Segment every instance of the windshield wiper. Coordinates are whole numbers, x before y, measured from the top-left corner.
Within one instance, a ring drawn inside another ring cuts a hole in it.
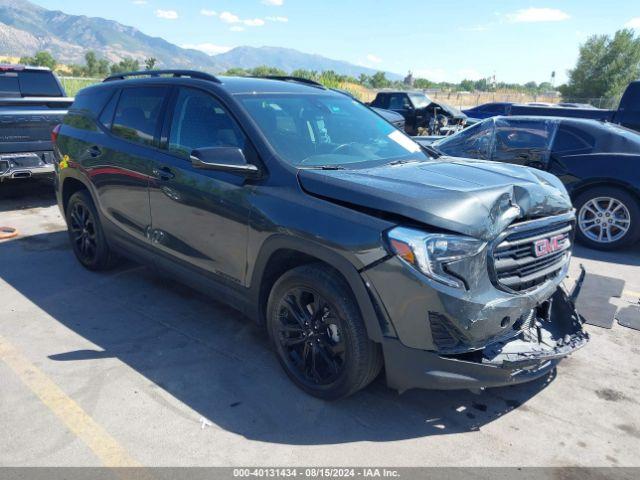
[[[339,165],[320,165],[322,166],[318,166],[300,167],[306,169],[329,170],[343,170],[347,169],[343,166]]]
[[[431,156],[435,158],[439,158],[444,154],[438,150],[437,149],[437,148],[430,145],[421,145],[421,148],[425,151]]]
[[[418,160],[412,159],[408,160],[395,160],[388,163],[385,165],[391,165],[391,166],[404,164],[418,162]]]

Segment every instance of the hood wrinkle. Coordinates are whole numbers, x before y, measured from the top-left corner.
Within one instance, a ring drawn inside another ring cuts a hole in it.
[[[460,159],[417,163],[410,163],[391,166],[387,165],[358,170],[299,170],[298,177],[302,188],[309,193],[325,199],[398,215],[440,229],[448,230],[488,241],[493,239],[515,220],[522,218],[534,218],[564,213],[572,209],[570,198],[560,180],[549,173],[515,165]]]

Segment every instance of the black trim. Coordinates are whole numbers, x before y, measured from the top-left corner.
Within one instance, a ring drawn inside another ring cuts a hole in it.
[[[162,75],[170,75],[176,78],[181,78],[185,77],[209,81],[220,84],[222,83],[218,78],[213,75],[204,72],[192,70],[177,70],[167,69],[165,70],[155,70],[137,71],[125,72],[107,77],[103,81],[102,83],[119,80],[124,80],[130,77],[139,77],[143,76],[154,77],[159,77]]]

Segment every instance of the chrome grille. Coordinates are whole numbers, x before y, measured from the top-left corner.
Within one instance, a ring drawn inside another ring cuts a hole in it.
[[[573,235],[573,221],[555,221],[546,222],[542,221],[527,222],[513,225],[498,241],[493,249],[491,257],[492,278],[497,287],[507,291],[522,292],[536,288],[557,277],[569,261]]]

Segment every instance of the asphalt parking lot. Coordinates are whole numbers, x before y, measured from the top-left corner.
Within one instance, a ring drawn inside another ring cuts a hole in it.
[[[614,324],[612,329],[586,326],[593,339],[588,346],[560,364],[555,374],[530,384],[475,392],[411,391],[401,395],[386,388],[381,378],[363,391],[343,401],[326,403],[299,392],[282,372],[261,330],[235,311],[135,264],[126,264],[105,275],[83,270],[70,251],[64,225],[48,185],[31,182],[14,186],[0,185],[0,224],[18,227],[20,236],[0,243],[0,466],[66,466],[119,465],[176,466],[289,465],[480,466],[640,466],[640,332]],[[577,248],[571,265],[574,279],[581,262],[589,272],[624,281],[622,296],[610,301],[621,306],[640,301],[640,248],[607,254]]]

